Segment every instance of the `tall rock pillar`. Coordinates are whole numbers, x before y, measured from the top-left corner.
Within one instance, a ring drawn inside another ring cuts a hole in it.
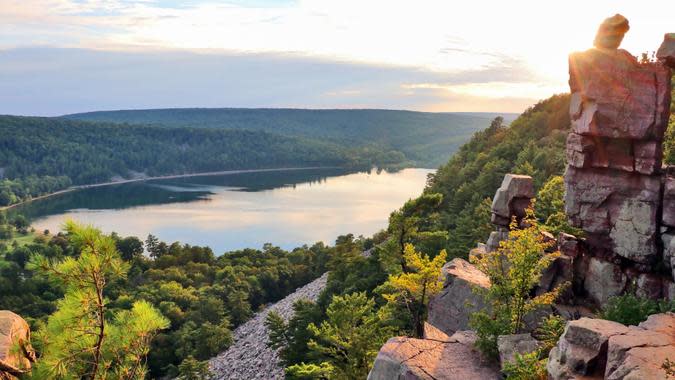
[[[628,52],[618,48],[624,33],[629,29],[627,20],[623,16],[617,15],[606,20],[598,31],[593,49],[571,54],[569,58],[570,87],[571,91],[570,113],[572,124],[566,143],[567,169],[565,175],[565,208],[570,222],[585,232],[591,255],[606,262],[616,264],[621,271],[631,266],[636,273],[649,273],[663,256],[661,233],[663,209],[663,177],[662,172],[663,140],[670,112],[671,72],[667,66],[659,62],[640,62]]]

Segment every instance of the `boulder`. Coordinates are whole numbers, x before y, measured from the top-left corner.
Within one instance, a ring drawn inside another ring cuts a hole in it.
[[[534,338],[528,333],[522,334],[502,335],[498,337],[498,347],[500,362],[503,370],[505,363],[513,362],[516,354],[521,354],[521,355],[533,352],[537,350],[541,347],[541,343]]]
[[[492,213],[502,218],[510,220],[512,216],[523,217],[525,214],[525,210],[529,205],[531,200],[534,196],[534,186],[532,177],[524,175],[506,174],[500,187],[496,193],[492,205]]]
[[[631,380],[648,379],[666,379],[665,372],[661,367],[666,358],[673,358],[675,354],[675,313],[665,313],[650,316],[647,321],[643,322],[638,326],[627,327],[618,323],[599,319],[582,318],[576,321],[569,322],[556,347],[551,351],[547,367],[549,378],[553,380],[584,379]]]
[[[436,296],[432,298],[429,304],[428,322],[446,334],[450,335],[457,331],[468,329],[470,314],[486,307],[482,297],[472,289],[477,288],[489,289],[490,281],[488,277],[474,266],[465,260],[456,258],[444,265],[442,269],[442,274],[445,278],[443,288]]]
[[[637,276],[637,280],[635,281],[636,289],[636,296],[643,298],[647,298],[657,300],[662,298],[663,294],[663,278],[657,274],[649,273],[642,273]]]
[[[657,59],[663,62],[671,68],[675,69],[675,33],[668,33],[664,35],[664,40],[656,54]]]
[[[391,338],[380,350],[368,376],[368,380],[419,380],[482,379],[501,379],[499,369],[488,361],[481,358],[480,354],[474,347],[476,337],[474,332],[460,332],[451,336],[447,342],[433,340],[402,337]]]
[[[583,254],[581,245],[578,239],[573,235],[565,233],[560,233],[557,240],[557,246],[562,255],[572,258],[575,258]]]
[[[611,49],[616,49],[620,46],[625,34],[630,28],[628,20],[623,15],[617,14],[604,20],[597,31],[594,42],[594,46],[598,48]]]
[[[35,354],[30,344],[30,328],[26,321],[18,315],[10,311],[4,310],[0,310],[0,379],[11,379],[22,374],[30,371],[31,367],[31,363],[35,361]]]
[[[558,343],[550,353],[547,368],[550,379],[557,380],[577,378],[581,376],[587,376],[591,378],[601,378],[605,371],[607,346],[610,337],[627,332],[628,328],[619,323],[598,319],[582,318],[568,323]]]
[[[588,266],[584,282],[584,288],[590,298],[599,305],[605,304],[610,297],[616,296],[622,294],[626,286],[628,279],[626,275],[622,272],[620,267],[612,263],[593,257],[589,259]]]

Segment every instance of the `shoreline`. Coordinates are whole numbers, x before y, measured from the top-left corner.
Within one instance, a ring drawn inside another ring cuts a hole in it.
[[[331,166],[317,166],[313,167],[301,167],[279,168],[257,169],[244,169],[204,172],[183,174],[168,175],[119,180],[100,183],[72,186],[62,190],[42,195],[20,202],[7,206],[0,207],[0,211],[4,211],[32,202],[79,190],[138,182],[183,178],[206,176],[228,175],[249,173],[268,172],[294,171],[303,170],[326,169],[343,169],[343,167]]]

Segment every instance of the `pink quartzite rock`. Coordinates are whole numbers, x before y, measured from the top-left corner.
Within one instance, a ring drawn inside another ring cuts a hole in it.
[[[650,316],[647,321],[643,322],[638,326],[627,327],[618,323],[599,319],[584,318],[569,322],[557,345],[551,352],[547,366],[549,380],[588,379],[627,380],[658,379],[666,379],[665,371],[661,367],[666,358],[673,358],[675,354],[675,313],[664,313]]]
[[[450,335],[459,330],[464,330],[468,328],[470,314],[486,307],[482,297],[473,291],[473,287],[484,288],[490,288],[490,281],[488,277],[474,266],[465,260],[456,258],[444,265],[442,269],[442,274],[445,278],[443,288],[437,295],[432,298],[429,304],[428,322],[446,334]]]
[[[675,68],[675,33],[667,33],[664,37],[664,41],[658,50],[656,55],[658,59],[662,61],[671,68]]]
[[[597,32],[594,42],[594,46],[598,48],[611,49],[616,49],[620,46],[625,34],[630,28],[628,20],[623,15],[617,14],[604,20]]]
[[[524,211],[529,205],[530,201],[534,196],[534,186],[532,177],[524,175],[506,174],[502,183],[495,195],[492,205],[492,213],[509,220],[513,216],[521,217],[525,215]]]
[[[569,59],[570,71],[570,86],[572,94],[570,112],[573,122],[573,131],[580,135],[639,140],[650,140],[661,141],[667,123],[659,117],[657,122],[657,112],[669,106],[669,97],[665,93],[670,81],[670,72],[658,64],[639,64],[631,54],[624,50],[608,50],[592,49],[590,50],[571,54]]]
[[[29,371],[31,367],[31,363],[35,360],[35,355],[30,344],[30,329],[26,321],[15,313],[1,309],[0,314],[0,379],[12,379],[21,374]]]
[[[618,255],[639,263],[650,263],[657,255],[656,242],[658,238],[657,219],[660,201],[661,179],[656,176],[647,176],[635,173],[597,169],[579,169],[569,165],[565,175],[565,210],[570,221],[575,226],[581,228],[586,232],[588,245],[597,250],[607,250]]]
[[[589,297],[599,305],[603,305],[607,302],[609,298],[622,294],[626,287],[628,279],[626,275],[622,272],[620,267],[612,263],[593,257],[589,259],[584,281],[584,289],[587,293]]]
[[[475,333],[469,332],[460,332],[450,337],[447,343],[434,340],[399,337],[391,338],[380,350],[372,368],[368,376],[368,380],[421,380],[482,379],[486,380],[501,379],[499,369],[488,361],[481,358],[480,353],[473,347],[476,339]]]

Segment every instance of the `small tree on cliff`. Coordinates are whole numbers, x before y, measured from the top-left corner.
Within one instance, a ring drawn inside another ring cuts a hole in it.
[[[524,222],[528,227],[519,229],[514,217],[508,239],[501,242],[498,251],[484,255],[472,262],[490,278],[491,285],[488,289],[475,289],[482,294],[489,308],[471,315],[471,325],[476,331],[479,337],[477,344],[480,349],[489,356],[495,356],[497,352],[497,336],[518,333],[523,329],[525,316],[539,307],[552,304],[562,289],[562,286],[537,296],[531,296],[531,291],[538,283],[542,273],[560,253],[545,253],[555,242],[546,242],[534,214],[533,208],[528,208]]]
[[[441,268],[445,263],[447,255],[443,249],[435,258],[431,259],[426,255],[416,251],[411,244],[406,244],[403,256],[407,272],[396,275],[390,275],[387,281],[379,290],[390,305],[396,307],[400,306],[404,307],[411,321],[413,330],[413,336],[420,338],[423,334],[423,325],[427,315],[427,307],[430,299],[442,289]]]
[[[41,379],[141,379],[145,377],[144,359],[148,352],[150,341],[157,331],[168,327],[169,322],[146,301],[136,301],[130,310],[110,310],[107,306],[108,302],[104,295],[106,285],[124,277],[129,266],[120,259],[114,240],[92,227],[79,225],[71,221],[64,224],[71,243],[81,252],[78,258],[69,257],[57,263],[41,256],[33,257],[30,267],[64,288],[64,298],[57,302],[57,309],[35,335],[37,346],[41,355],[33,372],[33,377]]]

